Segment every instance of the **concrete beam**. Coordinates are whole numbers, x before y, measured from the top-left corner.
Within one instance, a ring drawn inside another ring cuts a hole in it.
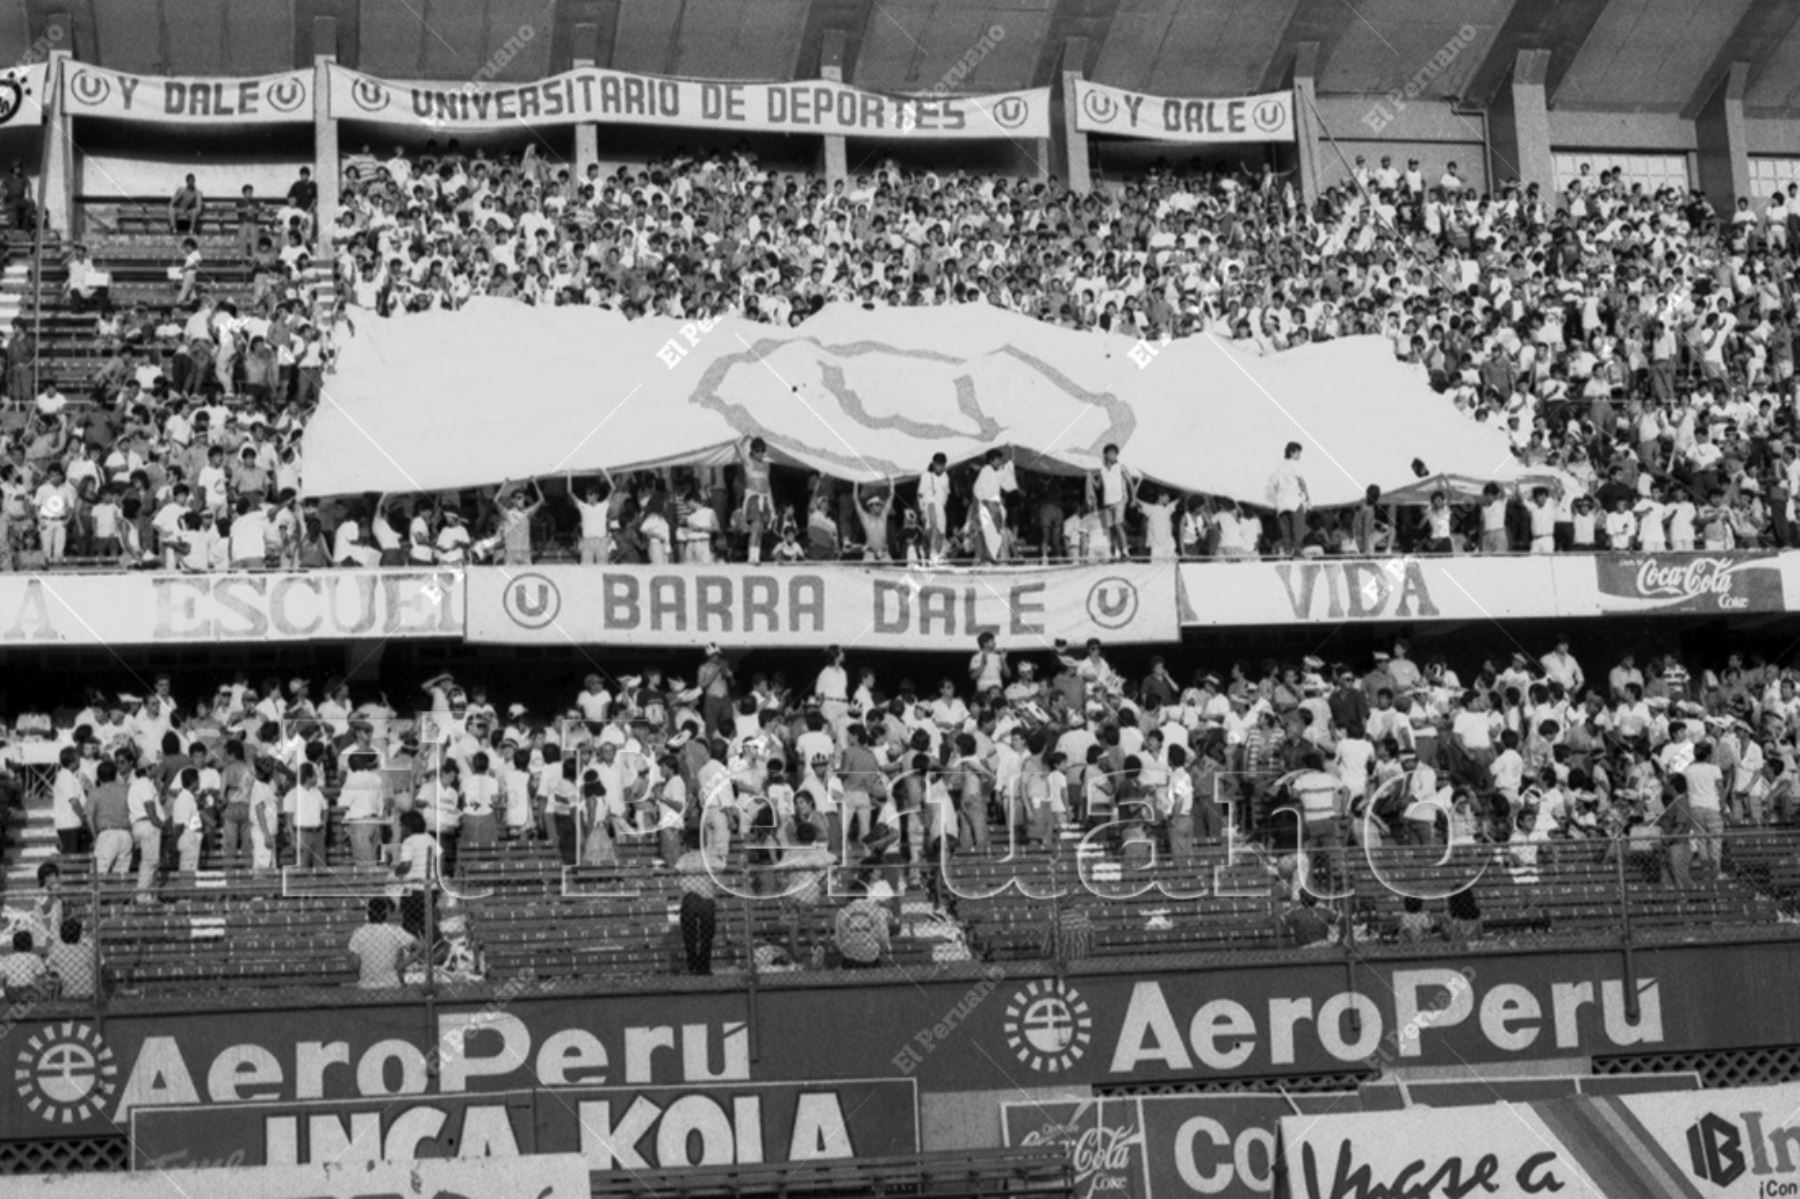
[[[1717,80],[1711,96],[1704,103],[1695,121],[1696,163],[1699,184],[1721,218],[1728,221],[1740,198],[1751,199],[1748,141],[1743,102],[1748,86],[1750,68],[1748,62],[1738,61],[1731,64],[1724,76]]]
[[[574,178],[578,181],[586,180],[589,167],[598,164],[598,140],[596,123],[590,121],[576,125],[574,131]],[[599,42],[598,26],[590,24],[577,24],[571,30],[571,45],[574,55],[571,62],[571,69],[589,68],[598,65],[595,56]]]
[[[824,33],[821,43],[818,77],[823,80],[840,83],[846,80],[848,37],[842,29],[828,29]],[[840,135],[826,135],[822,140],[822,172],[827,180],[833,182],[847,179],[847,139]]]
[[[1502,86],[1488,112],[1493,176],[1491,187],[1515,178],[1523,186],[1536,184],[1545,196],[1554,188],[1554,165],[1551,150],[1546,83],[1551,57],[1550,50],[1520,50],[1515,60],[1509,80]]]
[[[1319,48],[1316,42],[1297,43],[1284,83],[1293,93],[1296,160],[1294,165],[1298,176],[1298,188],[1304,203],[1309,206],[1316,200],[1321,189],[1321,141],[1325,133],[1317,114],[1315,80]]]
[[[1088,137],[1076,127],[1077,109],[1071,101],[1077,81],[1083,79],[1088,46],[1087,39],[1078,37],[1066,39],[1060,61],[1061,85],[1053,90],[1051,120],[1052,146],[1058,172],[1071,190],[1083,196],[1092,190]],[[1055,136],[1060,129],[1060,140]]]
[[[316,207],[313,254],[316,261],[329,261],[331,235],[336,226],[341,200],[341,163],[338,122],[331,116],[329,98],[329,69],[336,62],[337,32],[335,17],[321,16],[314,20],[314,161],[313,174],[318,190]]]

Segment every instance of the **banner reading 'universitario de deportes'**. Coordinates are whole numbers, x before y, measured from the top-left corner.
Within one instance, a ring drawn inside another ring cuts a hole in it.
[[[1215,98],[1164,97],[1135,92],[1076,79],[1073,88],[1077,130],[1088,133],[1188,143],[1240,143],[1291,142],[1296,140],[1293,93],[1287,91],[1239,97]]]
[[[771,83],[667,78],[599,68],[582,68],[526,83],[388,81],[338,66],[330,67],[330,112],[334,118],[445,129],[479,130],[515,125],[540,126],[598,123],[896,139],[1044,139],[1049,137],[1049,88],[973,95],[890,96],[820,79]]]
[[[86,63],[67,63],[62,71],[63,103],[70,114],[132,121],[187,124],[310,123],[314,115],[312,70],[302,70],[258,77],[143,76],[114,71]]]

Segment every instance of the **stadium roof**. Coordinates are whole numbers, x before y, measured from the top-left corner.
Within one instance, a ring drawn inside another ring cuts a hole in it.
[[[1800,109],[1800,0],[1261,0],[1253,5],[1237,0],[0,0],[0,57],[14,62],[43,47],[55,13],[69,13],[76,56],[121,70],[153,74],[260,74],[310,63],[318,16],[336,20],[336,50],[344,64],[393,78],[524,80],[567,68],[579,52],[621,69],[705,77],[771,79],[814,76],[830,30],[843,33],[847,79],[874,90],[920,90],[937,86],[992,28],[1004,32],[956,84],[961,90],[1003,90],[1052,83],[1070,39],[1080,39],[1083,70],[1099,82],[1164,94],[1225,95],[1277,88],[1301,44],[1317,45],[1316,80],[1320,93],[1386,93],[1426,74],[1422,95],[1482,105],[1495,94],[1518,50],[1549,49],[1548,97],[1552,108],[1693,115],[1733,61],[1749,63],[1748,116],[1782,116]],[[1431,64],[1454,43],[1454,59],[1432,72]]]

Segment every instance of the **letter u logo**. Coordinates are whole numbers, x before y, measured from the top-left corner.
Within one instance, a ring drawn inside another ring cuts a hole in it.
[[[510,620],[523,629],[542,629],[555,621],[560,612],[561,603],[559,590],[551,580],[542,574],[532,573],[518,576],[506,582],[502,598],[503,608]]]
[[[1090,590],[1086,606],[1090,620],[1102,628],[1114,631],[1129,625],[1136,616],[1139,606],[1139,596],[1136,586],[1128,580],[1115,576],[1109,576],[1096,582]]]

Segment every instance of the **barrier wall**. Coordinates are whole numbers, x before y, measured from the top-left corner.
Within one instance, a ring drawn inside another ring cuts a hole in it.
[[[1700,553],[1368,558],[1219,561],[1180,565],[1181,623],[1185,626],[1257,626],[1333,622],[1423,622],[1650,615],[1784,613],[1800,598],[1800,551]]]
[[[107,646],[462,637],[465,632],[463,578],[458,570],[425,568],[417,570],[330,570],[288,573],[163,574],[159,573],[75,574],[0,574],[0,644]]]
[[[1783,614],[1800,604],[1800,551],[1783,552],[1267,560],[923,570],[845,562],[753,567],[744,564],[586,567],[573,565],[200,574],[128,573],[0,574],[0,644],[122,645],[418,638],[464,639],[473,644],[670,647],[795,648],[843,644],[868,649],[940,651],[969,649],[980,632],[993,631],[1002,647],[1033,651],[1093,637],[1112,644],[1177,642],[1182,627],[1263,627],[1328,622],[1431,622],[1643,616]]]
[[[585,1153],[591,1162],[637,1168],[784,1160],[834,1144],[895,1151],[930,1123],[923,1114],[965,1092],[1018,1098],[1020,1090],[1345,1073],[1393,1065],[1463,1068],[1622,1053],[1666,1053],[1787,1044],[1800,1040],[1800,941],[1638,949],[1633,967],[1619,952],[1508,952],[1381,959],[1306,954],[1218,969],[1045,972],[972,965],[910,976],[906,985],[764,979],[753,989],[540,997],[514,987],[462,1000],[373,1002],[346,988],[340,1001],[292,1010],[109,1013],[103,1029],[87,1018],[34,1018],[24,1010],[0,1042],[0,1062],[12,1084],[0,1089],[0,1139],[137,1134],[144,1160],[189,1166],[222,1143],[276,1164],[314,1160],[351,1142],[433,1157],[477,1134],[503,1152],[533,1145]],[[1628,969],[1635,969],[1636,1012],[1627,1001]]]

